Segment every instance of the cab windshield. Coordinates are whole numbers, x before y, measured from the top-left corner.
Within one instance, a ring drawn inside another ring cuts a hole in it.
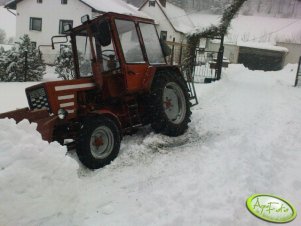
[[[76,36],[76,40],[77,52],[78,62],[80,77],[86,77],[91,76],[93,75],[92,70],[92,64],[91,66],[92,58],[93,58],[91,45],[87,31],[88,30],[81,30]]]
[[[98,24],[93,25],[95,26],[91,26],[91,32],[87,29],[82,30],[76,34],[75,39],[77,50],[79,73],[79,77],[88,77],[93,75],[92,62],[98,63],[102,72],[107,72],[118,69],[120,68],[120,64],[118,59],[112,39],[110,37],[106,37],[112,40],[108,42],[104,45],[101,41],[103,37],[99,37],[104,34],[101,32],[101,28],[98,28]],[[90,40],[89,34],[91,34],[91,38]]]

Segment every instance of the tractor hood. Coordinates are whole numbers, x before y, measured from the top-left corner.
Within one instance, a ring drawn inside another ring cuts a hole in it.
[[[77,109],[78,108],[77,101],[77,96],[78,92],[82,91],[95,89],[96,86],[92,78],[87,78],[85,79],[72,80],[49,82],[43,83],[27,88],[25,92],[28,98],[29,108],[25,108],[0,114],[0,119],[8,118],[13,119],[18,123],[25,119],[32,123],[32,122],[37,123],[37,130],[40,132],[43,139],[49,142],[53,141],[53,132],[57,124],[59,124],[60,120],[57,115],[59,109],[65,109],[68,113],[68,118],[72,118],[76,117]]]
[[[86,79],[69,80],[49,82],[43,83],[30,87],[26,89],[26,93],[28,101],[29,106],[31,110],[41,109],[45,109],[51,114],[57,114],[59,109],[63,109],[67,111],[70,117],[75,116],[76,112],[78,108],[77,103],[77,96],[78,92],[88,90],[95,89],[96,86],[92,78],[84,78]]]

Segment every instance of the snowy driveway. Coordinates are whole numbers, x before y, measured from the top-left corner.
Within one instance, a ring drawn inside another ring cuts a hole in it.
[[[119,156],[113,163],[105,168],[91,172],[79,165],[73,153],[66,155],[66,149],[55,143],[49,144],[41,140],[33,125],[23,122],[16,126],[12,120],[0,120],[0,225],[10,226],[21,225],[73,225],[84,226],[99,225],[103,226],[128,225],[213,226],[251,226],[272,225],[256,218],[248,212],[245,205],[246,198],[255,193],[265,193],[277,195],[287,199],[295,205],[297,212],[301,215],[301,88],[292,88],[296,66],[289,66],[280,72],[251,72],[236,64],[228,69],[222,81],[211,84],[197,86],[200,104],[194,108],[189,131],[183,137],[171,138],[154,134],[147,128],[142,129],[136,135],[124,138]],[[300,225],[300,217],[287,225]]]

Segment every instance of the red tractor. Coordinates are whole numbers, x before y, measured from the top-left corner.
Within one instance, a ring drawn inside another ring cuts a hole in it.
[[[13,118],[18,122],[25,119],[38,124],[37,130],[41,133],[43,139],[49,141],[57,141],[63,144],[65,139],[70,139],[74,140],[76,151],[81,162],[89,168],[96,169],[108,164],[118,155],[122,136],[133,131],[137,128],[150,123],[154,131],[170,136],[179,136],[187,130],[190,120],[192,100],[197,103],[193,83],[185,81],[184,77],[177,66],[169,66],[166,62],[165,56],[153,20],[113,13],[108,13],[90,21],[88,15],[82,18],[83,24],[75,28],[65,26],[66,37],[70,37],[75,67],[76,79],[70,80],[47,82],[27,88],[26,93],[30,107],[1,114],[0,118]]]

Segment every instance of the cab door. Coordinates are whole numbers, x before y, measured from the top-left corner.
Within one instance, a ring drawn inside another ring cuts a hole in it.
[[[119,40],[121,47],[123,58],[122,60],[123,66],[122,65],[123,70],[126,87],[128,93],[138,92],[143,90],[143,82],[148,73],[149,66],[146,58],[143,53],[141,45],[136,27],[134,21],[119,19],[115,19],[116,26]]]

